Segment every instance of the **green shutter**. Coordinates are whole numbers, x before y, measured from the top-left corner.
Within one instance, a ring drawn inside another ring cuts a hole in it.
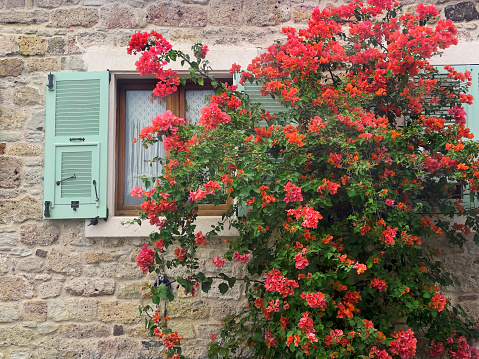
[[[108,123],[109,72],[54,73],[52,79],[48,81],[46,92],[45,156],[44,193],[43,211],[45,219],[57,219],[107,217],[107,157]]]

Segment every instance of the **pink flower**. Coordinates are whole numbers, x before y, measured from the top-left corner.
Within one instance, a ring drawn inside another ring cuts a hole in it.
[[[186,258],[186,253],[185,249],[180,247],[174,250],[174,254],[175,254],[179,261],[184,261]]]
[[[387,206],[394,206],[394,200],[388,198],[385,202]]]
[[[358,262],[357,261],[355,265],[354,266],[354,267],[357,271],[357,274],[360,274],[366,271],[367,270],[367,266],[364,264],[362,264]]]
[[[284,186],[284,190],[286,191],[285,199],[284,200],[286,203],[298,201],[302,201],[303,199],[301,192],[302,187],[298,187],[290,182],[289,182]]]
[[[417,340],[418,339],[414,338],[414,334],[411,329],[406,330],[408,331],[400,330],[397,334],[393,334],[394,340],[389,343],[390,348],[389,351],[393,354],[399,355],[403,359],[407,359],[415,357]]]
[[[266,290],[272,292],[277,292],[281,294],[284,299],[286,296],[294,294],[294,288],[299,287],[298,283],[293,280],[288,280],[286,277],[282,276],[280,271],[273,269],[270,273],[266,273],[266,278],[264,284]]]
[[[208,244],[206,242],[206,238],[202,233],[202,231],[199,231],[195,236],[195,240],[197,245],[204,247]]]
[[[230,116],[221,110],[218,106],[219,105],[215,103],[201,109],[201,116],[198,122],[198,125],[203,126],[208,130],[213,130],[221,123],[225,124],[230,122]]]
[[[309,262],[307,257],[303,257],[302,253],[298,253],[300,254],[295,255],[294,260],[296,261],[295,266],[296,268],[301,270],[309,265]]]
[[[302,329],[302,334],[306,334],[315,333],[314,324],[313,319],[309,318],[309,312],[306,312],[302,313],[303,317],[301,318],[299,322],[298,327]]]
[[[233,256],[233,260],[234,260],[239,263],[243,263],[245,264],[249,262],[249,260],[250,254],[244,254],[240,255],[238,251],[235,251],[234,255]]]
[[[273,335],[271,331],[270,330],[266,330],[265,333],[265,342],[268,347],[269,348],[274,347],[278,345],[278,343],[276,339]]]
[[[327,306],[325,300],[325,296],[324,294],[320,292],[312,293],[304,293],[304,291],[301,295],[301,298],[306,299],[306,300],[311,308],[320,308],[324,311],[325,310]]]
[[[133,197],[138,197],[140,199],[142,198],[143,190],[138,184],[135,188],[131,189],[130,194]]]
[[[217,181],[209,181],[208,183],[204,184],[206,192],[206,194],[214,194],[215,192],[215,188],[220,189],[222,189]]]
[[[375,278],[371,281],[370,286],[372,288],[374,288],[381,292],[387,289],[388,285],[386,283],[384,279]]]
[[[137,264],[144,273],[148,273],[148,267],[152,266],[154,263],[155,256],[154,251],[153,249],[148,249],[148,245],[146,242],[141,248],[141,249],[137,256],[136,261]]]
[[[442,311],[447,303],[447,298],[440,294],[440,292],[436,290],[434,296],[432,297],[430,305],[432,305],[433,308],[438,310],[438,312]]]
[[[203,56],[207,56],[206,55],[209,50],[207,45],[203,45],[205,46],[202,46],[200,51],[202,56],[205,57]]]
[[[218,256],[217,256],[215,257],[214,257],[213,261],[212,261],[215,266],[219,268],[223,267],[226,261],[226,259],[224,259]]]
[[[444,344],[441,342],[437,342],[439,343],[435,344],[434,339],[431,343],[431,348],[429,351],[429,355],[434,358],[435,358],[444,353]]]
[[[201,189],[199,189],[195,191],[190,191],[190,199],[194,202],[200,201],[201,200],[205,198],[207,194],[207,192]]]

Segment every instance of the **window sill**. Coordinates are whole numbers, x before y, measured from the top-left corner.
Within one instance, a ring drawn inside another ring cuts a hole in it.
[[[85,237],[90,238],[145,238],[149,236],[149,234],[157,230],[157,227],[153,226],[146,222],[143,222],[141,226],[137,224],[121,224],[132,220],[136,217],[116,217],[110,217],[106,222],[102,219],[99,220],[97,225],[93,225],[89,226],[90,220],[85,220]],[[221,216],[202,216],[197,218],[196,224],[197,226],[197,231],[208,232],[211,228],[211,224],[219,222],[221,220]],[[233,228],[229,229],[227,223],[224,230],[219,232],[217,236],[224,237],[229,237],[238,236],[238,232]]]

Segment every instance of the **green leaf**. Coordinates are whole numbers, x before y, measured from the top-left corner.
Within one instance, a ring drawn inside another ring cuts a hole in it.
[[[389,78],[393,76],[393,72],[389,69],[386,74],[385,77],[388,78]]]
[[[221,294],[223,294],[227,292],[229,288],[229,286],[225,283],[221,283],[221,285],[220,283],[218,287],[219,289]]]
[[[198,84],[202,86],[204,85],[204,78],[200,77],[199,79],[198,77]]]
[[[202,283],[201,286],[202,291],[206,293],[211,289],[212,282],[210,281],[206,281]]]

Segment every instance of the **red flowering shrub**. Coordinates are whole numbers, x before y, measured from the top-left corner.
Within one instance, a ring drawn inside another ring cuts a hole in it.
[[[191,66],[188,78],[200,84],[208,77],[218,89],[209,106],[202,110],[199,125],[192,125],[168,112],[157,117],[138,136],[146,146],[161,141],[170,154],[162,160],[164,170],[152,189],[134,188],[130,194],[143,198],[141,218],[157,226],[159,231],[150,235],[152,247],[145,244],[136,260],[141,269],[161,274],[165,267],[184,266],[189,276],[170,279],[182,285],[192,296],[198,288],[208,293],[216,277],[223,279],[218,288],[223,293],[242,280],[247,302],[241,312],[226,319],[221,333],[214,335],[209,348],[211,358],[250,357],[259,358],[414,358],[420,338],[428,340],[430,356],[448,355],[452,358],[478,358],[477,350],[468,343],[479,334],[474,323],[441,294],[440,288],[454,283],[435,258],[435,249],[423,244],[428,237],[439,236],[460,247],[470,238],[478,239],[479,220],[474,205],[479,179],[478,145],[467,127],[464,106],[473,100],[467,91],[472,75],[444,67],[455,86],[446,83],[427,59],[457,42],[453,22],[439,19],[434,27],[428,20],[439,13],[433,6],[418,5],[416,13],[407,13],[390,0],[367,0],[329,9],[315,9],[306,29],[284,28],[285,42],[272,45],[266,52],[253,60],[244,73],[235,63],[230,72],[242,74],[240,82],[254,81],[261,85],[263,96],[274,95],[289,111],[273,115],[232,86],[218,84],[207,72],[207,47],[197,43],[193,47],[194,58],[176,50],[157,32],[134,35],[128,51],[142,53],[137,65],[140,73],[155,73],[159,80],[155,94],[169,94],[182,80],[164,66],[177,59]],[[197,248],[206,246],[228,222],[239,234],[229,240],[229,250],[211,260],[216,268],[222,268],[228,259],[246,267],[249,274],[240,278],[204,273],[197,260]],[[157,313],[161,301],[174,300],[169,281],[150,285],[152,305],[143,306],[143,311],[154,318],[145,322],[151,333],[164,341],[174,358],[181,358],[180,336],[166,327],[166,320]],[[222,220],[205,234],[195,229],[199,203],[227,203],[228,198],[235,200]],[[166,248],[174,249],[174,256],[165,256]],[[394,327],[400,322],[409,329]]]

